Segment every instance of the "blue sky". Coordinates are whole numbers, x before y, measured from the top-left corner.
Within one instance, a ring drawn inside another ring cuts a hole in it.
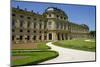
[[[76,5],[66,4],[62,4],[48,3],[41,3],[37,2],[39,3],[35,2],[26,2],[12,1],[11,6],[13,7],[17,7],[18,6],[22,9],[28,8],[26,9],[29,11],[31,11],[32,10],[37,13],[38,11],[41,15],[45,10],[46,8],[51,7],[56,7],[63,10],[68,16],[69,17],[69,21],[73,22],[74,23],[80,24],[84,24],[88,25],[90,30],[95,30],[95,25],[96,21],[95,23],[96,18],[95,20],[95,15],[96,9],[95,11],[95,6],[88,6]]]

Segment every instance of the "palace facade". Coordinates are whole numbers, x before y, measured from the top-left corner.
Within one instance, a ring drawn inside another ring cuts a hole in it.
[[[31,42],[46,41],[51,41],[62,40],[66,40],[80,38],[88,38],[89,36],[89,27],[87,25],[83,24],[82,25],[76,24],[72,22],[71,23],[68,19],[67,13],[66,15],[65,12],[60,9],[53,7],[49,7],[45,10],[43,14],[36,13],[32,10],[33,11],[29,11],[25,8],[24,10],[19,8],[19,7],[15,8],[12,8],[12,41],[15,43],[24,43]]]

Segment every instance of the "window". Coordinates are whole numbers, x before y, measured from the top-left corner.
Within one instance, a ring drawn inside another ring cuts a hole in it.
[[[59,17],[57,14],[57,19]]]
[[[24,16],[22,15],[20,15],[20,18],[24,18]]]
[[[35,37],[34,35],[33,40],[36,40],[36,36]]]
[[[44,40],[48,39],[47,38],[47,36],[44,36]]]
[[[20,36],[20,40],[22,40],[23,36]]]
[[[65,16],[64,19],[65,20],[66,20]]]
[[[37,20],[35,17],[34,20]]]
[[[62,19],[64,17],[61,16],[60,18]]]
[[[12,14],[12,16],[17,16],[14,14]]]
[[[12,40],[14,40],[14,34],[12,37]]]
[[[33,32],[36,33],[36,31]]]
[[[20,21],[20,27],[22,27],[23,26],[23,22],[25,21],[21,20]]]
[[[30,38],[30,36],[27,36],[27,40],[31,39]]]
[[[27,27],[30,27],[30,21],[28,21]]]
[[[16,40],[19,40],[19,38],[16,38]]]
[[[46,24],[44,24],[44,29],[46,29]]]
[[[51,14],[49,14],[49,17],[51,17]]]
[[[16,20],[12,19],[12,26],[15,26],[15,21]]]
[[[41,31],[40,32],[41,34]]]
[[[31,17],[27,17],[27,19],[31,19]]]
[[[42,21],[40,18],[40,23]]]
[[[43,33],[48,33],[46,31]]]
[[[21,30],[20,28],[20,32],[23,32],[22,28]]]
[[[40,35],[39,40],[41,40],[41,36]]]
[[[34,23],[34,28],[36,28],[36,23]]]
[[[27,32],[30,32],[30,30],[27,30]]]
[[[13,30],[12,28],[12,32],[15,32],[14,28]]]
[[[41,25],[42,25],[40,22],[39,27],[41,30]]]

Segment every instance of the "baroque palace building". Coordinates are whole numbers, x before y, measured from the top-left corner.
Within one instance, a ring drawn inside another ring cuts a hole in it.
[[[43,14],[36,13],[32,10],[33,11],[29,11],[25,8],[24,10],[19,8],[19,7],[15,8],[12,8],[12,39],[13,43],[24,43],[33,42],[46,41],[50,41],[65,40],[80,38],[88,38],[89,36],[89,29],[87,25],[83,24],[81,25],[73,23],[68,20],[68,16],[65,13],[65,12],[60,9],[53,7],[49,7],[45,10]]]

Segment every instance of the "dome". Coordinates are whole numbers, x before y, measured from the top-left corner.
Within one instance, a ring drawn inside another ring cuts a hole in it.
[[[51,11],[57,11],[64,12],[62,10],[55,7],[48,7],[46,10],[46,12]]]
[[[83,26],[87,28],[88,29],[90,28],[85,24],[80,24]]]
[[[50,7],[49,9],[48,7],[46,11],[54,11],[54,8]]]
[[[58,13],[64,15],[68,18],[68,17],[63,10],[59,9],[56,7],[48,7],[45,11],[45,13],[52,12]]]

